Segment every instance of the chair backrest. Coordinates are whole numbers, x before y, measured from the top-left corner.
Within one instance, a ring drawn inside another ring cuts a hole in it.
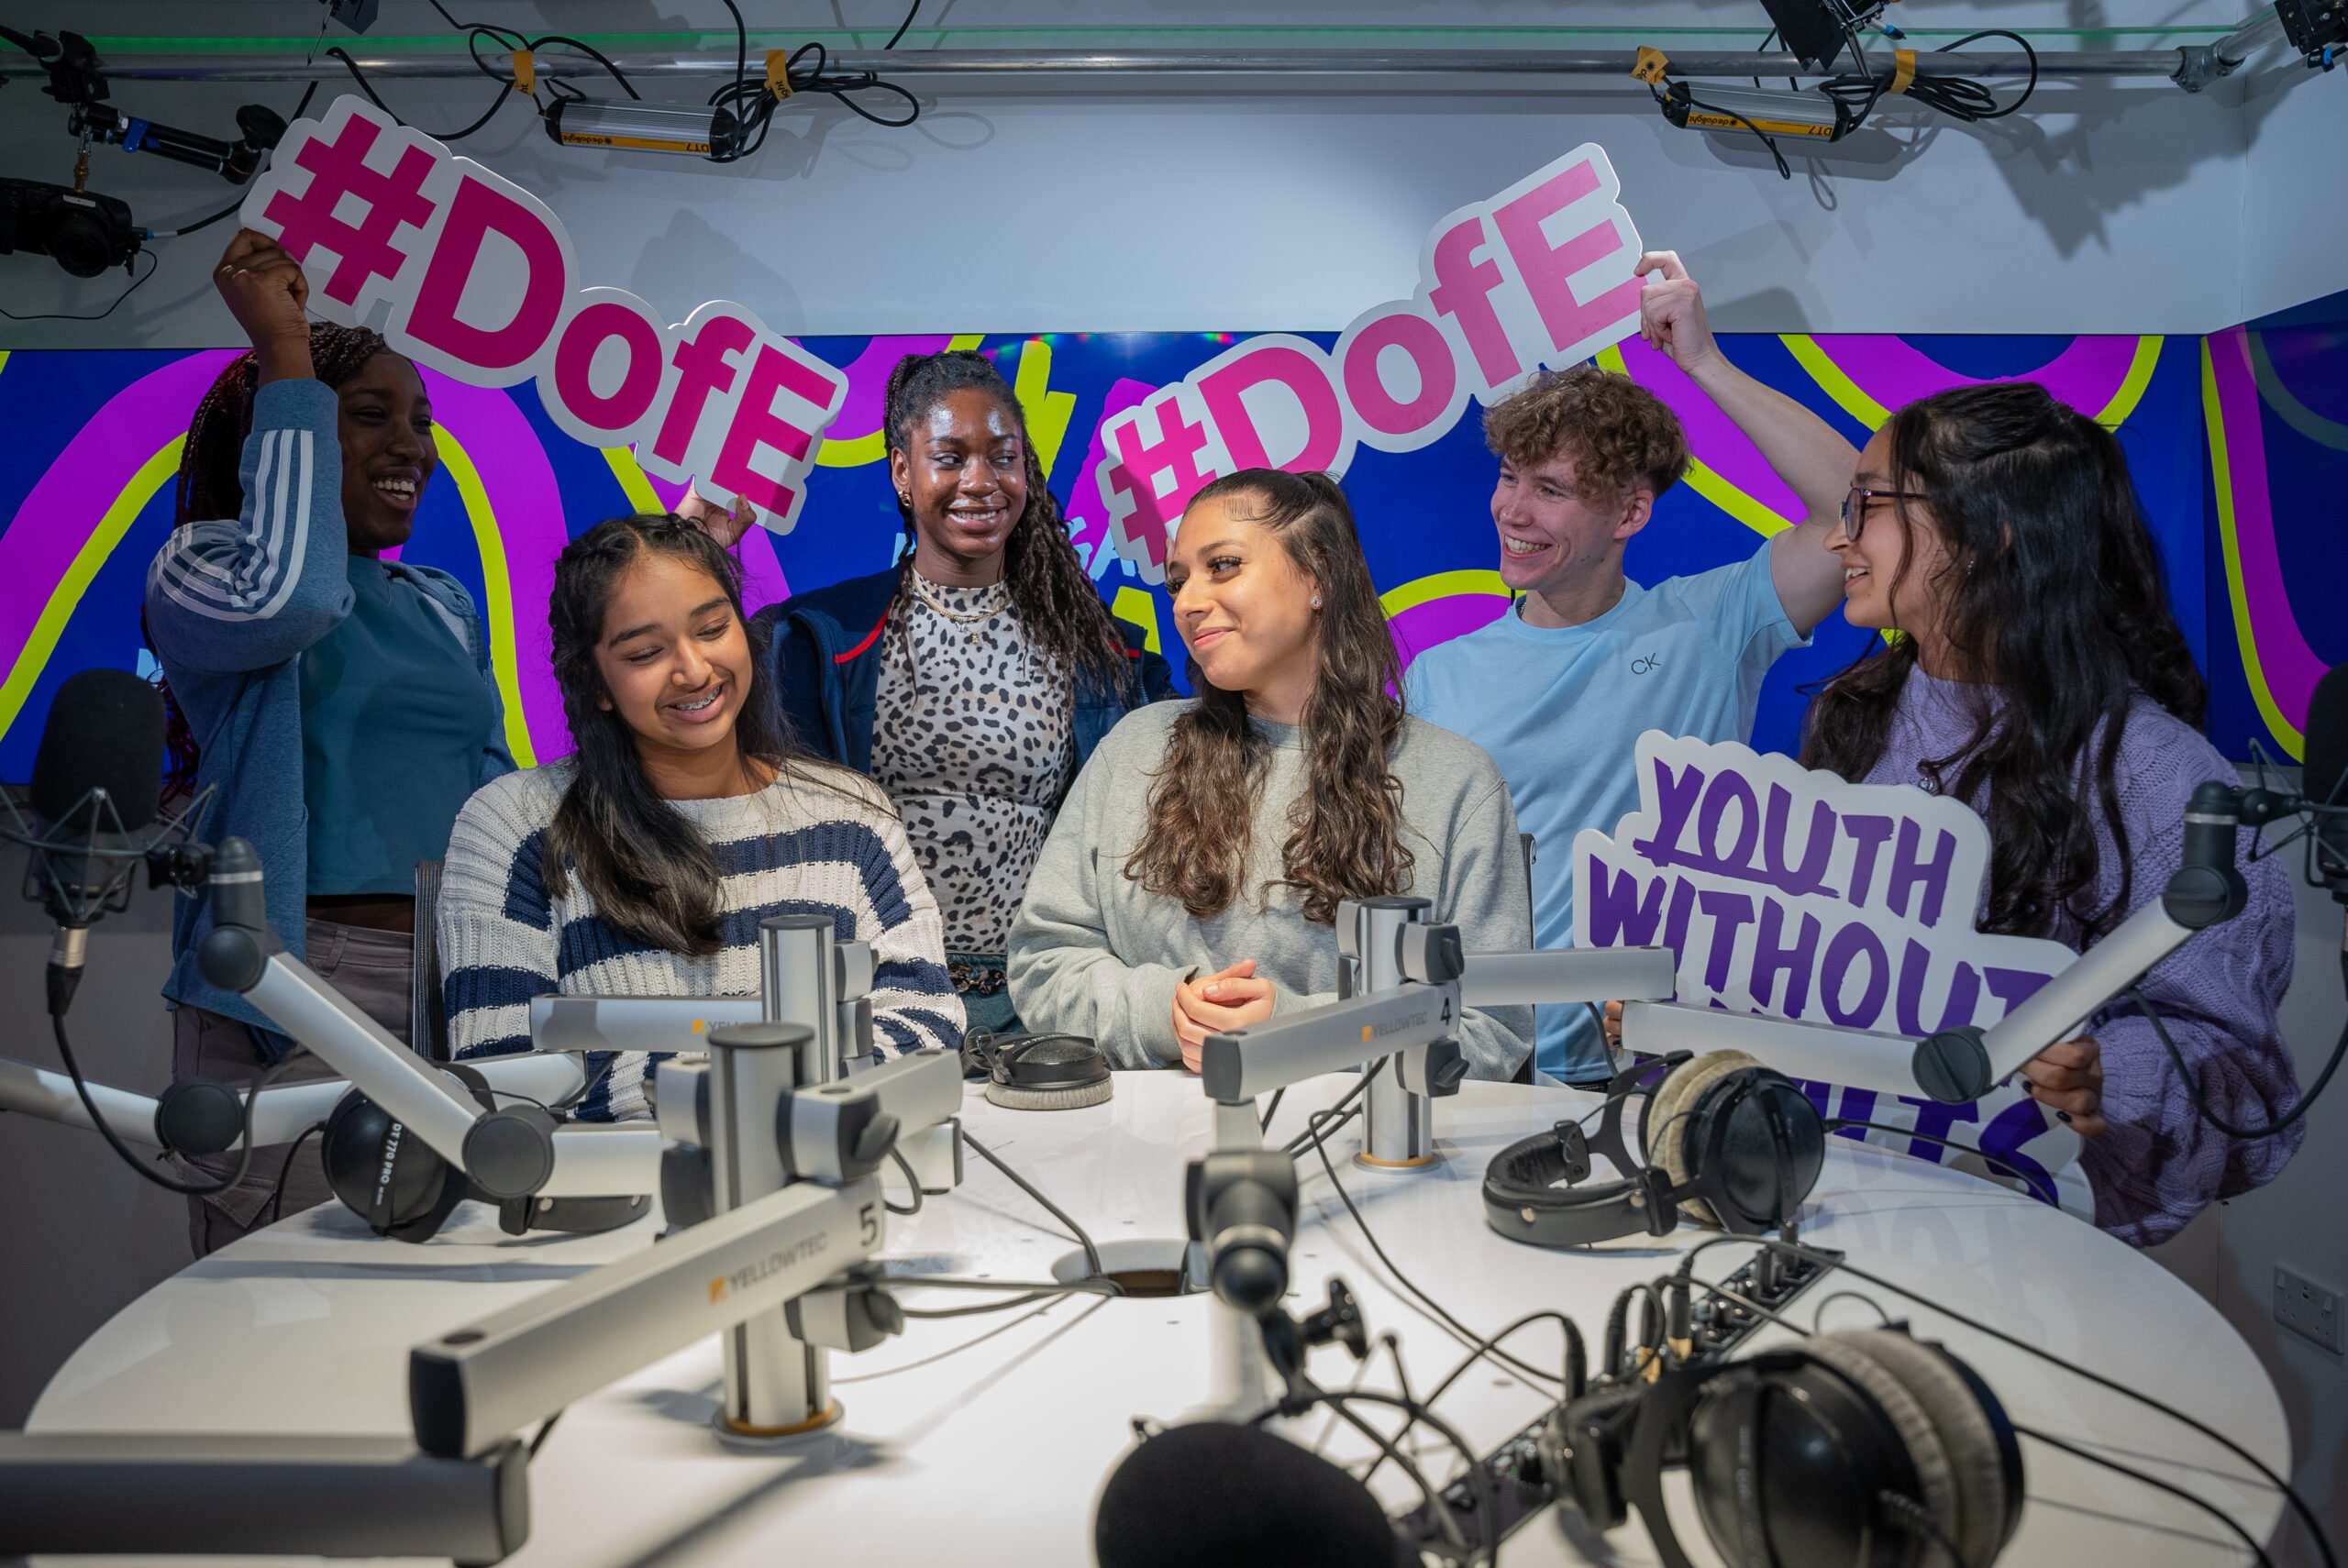
[[[1528,932],[1534,928],[1534,909],[1531,889],[1532,872],[1535,858],[1535,844],[1532,834],[1519,833],[1520,849],[1523,859],[1528,892]],[[1537,1053],[1537,1034],[1536,1050],[1529,1054],[1512,1077],[1512,1082],[1530,1085],[1534,1080],[1534,1056]]]
[[[439,859],[417,862],[415,870],[415,927],[409,1041],[413,1049],[431,1061],[449,1061],[449,1042],[437,938],[437,910],[443,864]]]

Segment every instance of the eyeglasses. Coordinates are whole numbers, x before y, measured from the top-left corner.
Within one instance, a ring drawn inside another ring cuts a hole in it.
[[[1855,543],[1859,531],[1864,528],[1866,506],[1877,500],[1906,500],[1923,501],[1930,498],[1922,493],[1874,489],[1854,486],[1845,497],[1840,511],[1840,526],[1844,539]]]

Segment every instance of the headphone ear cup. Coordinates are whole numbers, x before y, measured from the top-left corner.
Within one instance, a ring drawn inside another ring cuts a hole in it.
[[[1849,1331],[1845,1337],[1863,1346],[1868,1357],[1900,1379],[1932,1425],[1948,1462],[1955,1490],[1955,1523],[1949,1535],[1966,1568],[1986,1568],[2006,1543],[2018,1522],[2021,1499],[2020,1446],[1995,1397],[1944,1351],[1888,1328]]]
[[[1859,1388],[1888,1421],[1916,1475],[1921,1503],[1945,1540],[1959,1540],[1958,1480],[1936,1423],[1901,1374],[1875,1354],[1877,1331],[1847,1331],[1816,1335],[1801,1343],[1802,1351]],[[1927,1546],[1920,1560],[1928,1568],[1949,1568],[1944,1551]],[[1966,1568],[1977,1568],[1988,1560],[1966,1554]]]
[[[381,1107],[354,1088],[338,1100],[321,1136],[321,1156],[330,1188],[345,1206],[361,1217],[377,1234],[419,1242],[434,1232],[469,1189],[465,1176],[403,1128],[395,1143],[392,1136],[397,1121]]]
[[[1699,1096],[1736,1071],[1761,1066],[1756,1059],[1743,1051],[1722,1050],[1698,1056],[1673,1070],[1650,1102],[1643,1130],[1650,1161],[1663,1169],[1674,1186],[1685,1186],[1693,1173],[1689,1151],[1703,1146],[1695,1138]],[[1710,1205],[1697,1198],[1682,1202],[1682,1211],[1700,1223],[1718,1229],[1720,1222]]]
[[[1794,1213],[1814,1187],[1823,1163],[1826,1131],[1815,1107],[1796,1083],[1773,1070],[1756,1066],[1700,1088],[1684,1124],[1688,1132],[1681,1156],[1706,1196],[1705,1205],[1723,1228],[1752,1234],[1775,1229]]]

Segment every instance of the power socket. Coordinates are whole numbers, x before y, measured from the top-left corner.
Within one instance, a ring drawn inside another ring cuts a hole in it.
[[[2339,1355],[2342,1350],[2341,1300],[2339,1292],[2325,1288],[2287,1267],[2276,1266],[2274,1314],[2277,1324]]]

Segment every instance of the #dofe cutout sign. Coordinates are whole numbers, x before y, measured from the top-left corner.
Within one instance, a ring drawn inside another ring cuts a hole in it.
[[[1973,922],[1988,874],[1989,837],[1983,821],[1965,804],[1908,785],[1853,784],[1777,754],[1647,731],[1635,746],[1641,802],[1609,833],[1582,830],[1571,847],[1576,945],[1667,945],[1677,954],[1678,1001],[1912,1037],[1952,1026],[1989,1026],[2077,958],[2055,941],[1979,933]],[[1999,1088],[1971,1105],[1949,1106],[1827,1085],[1812,1090],[1829,1115],[1894,1124],[1964,1143],[2053,1179],[2066,1209],[2092,1204],[2073,1165],[2080,1141],[2016,1088]],[[1890,1134],[1868,1136],[1935,1160],[1949,1157],[1933,1145]]]
[[[375,322],[395,349],[466,384],[497,388],[533,380],[547,413],[569,436],[602,447],[630,446],[646,470],[748,502],[777,533],[794,525],[817,443],[848,391],[843,373],[775,333],[741,304],[707,303],[674,325],[629,291],[584,282],[565,227],[534,194],[355,96],[342,96],[318,119],[295,121],[240,209],[244,225],[278,239],[312,281],[311,308],[345,326]],[[1250,337],[1105,425],[1099,481],[1119,555],[1146,581],[1162,581],[1168,534],[1190,497],[1213,478],[1255,465],[1342,473],[1361,445],[1401,453],[1428,445],[1455,426],[1471,395],[1488,403],[1543,368],[1578,363],[1630,334],[1638,322],[1637,240],[1603,149],[1585,143],[1494,196],[1462,206],[1435,226],[1422,248],[1416,294],[1362,312],[1328,352],[1292,334]]]
[[[311,281],[310,307],[329,320],[356,326],[381,314],[382,335],[398,352],[468,384],[499,388],[534,380],[546,412],[570,436],[599,447],[631,446],[644,469],[677,482],[703,477],[714,491],[749,501],[769,528],[786,533],[795,523],[818,438],[847,396],[847,378],[730,302],[707,303],[674,326],[628,291],[583,283],[567,231],[544,204],[518,186],[355,97],[342,96],[319,121],[296,121],[240,208],[244,225],[278,239]]]
[[[1620,183],[1601,148],[1585,143],[1491,198],[1460,207],[1434,226],[1421,249],[1419,289],[1412,299],[1379,304],[1357,316],[1328,352],[1300,337],[1270,333],[1241,343],[1104,425],[1098,481],[1118,552],[1148,582],[1163,580],[1168,536],[1191,497],[1214,478],[1254,466],[1343,474],[1360,445],[1401,453],[1429,445],[1455,426],[1471,394],[1489,404],[1540,370],[1577,364],[1633,333],[1639,318],[1638,236],[1620,201]]]

